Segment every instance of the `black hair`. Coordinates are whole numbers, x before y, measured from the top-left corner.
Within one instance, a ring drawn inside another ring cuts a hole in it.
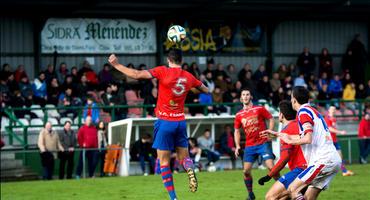
[[[305,87],[301,86],[295,86],[293,89],[292,94],[295,99],[296,99],[299,104],[303,104],[308,103],[309,97],[309,92]]]
[[[296,111],[293,108],[290,101],[286,100],[284,100],[279,103],[279,107],[280,111],[287,120],[291,120],[295,119],[296,115]]]
[[[151,134],[148,134],[148,133],[144,135],[143,134],[142,139],[151,139],[152,138]]]
[[[204,133],[206,132],[210,132],[210,129],[206,129],[205,128]]]
[[[68,120],[66,122],[65,120],[64,126],[69,123],[71,126],[72,124],[72,122]]]
[[[169,50],[167,58],[170,59],[168,60],[176,64],[181,64],[182,60],[182,53],[181,49],[173,48]]]

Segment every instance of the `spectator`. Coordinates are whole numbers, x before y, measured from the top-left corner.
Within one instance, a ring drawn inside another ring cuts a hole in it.
[[[289,77],[290,75],[293,79],[299,76],[299,71],[295,64],[293,63],[292,62],[289,66],[288,70],[289,72]]]
[[[66,63],[62,62],[59,67],[59,68],[56,72],[57,78],[59,83],[63,83],[66,79],[67,75],[68,77],[69,71],[67,67]]]
[[[252,72],[248,71],[247,71],[245,75],[246,76],[241,83],[241,87],[243,88],[247,88],[251,90],[251,92],[255,93],[256,89],[257,85],[256,87],[256,83],[252,78]]]
[[[227,91],[228,87],[228,84],[223,75],[219,74],[216,78],[215,82],[214,80],[215,86],[215,87],[219,87],[223,93],[224,92]]]
[[[322,91],[322,87],[325,83],[325,85],[329,85],[329,80],[328,80],[326,72],[323,72],[321,75],[320,79],[319,79],[317,84],[319,92],[321,89]]]
[[[217,87],[216,85],[216,87],[212,94],[212,99],[213,103],[215,103],[219,104],[223,103],[223,92],[220,87]],[[214,105],[213,108],[213,112],[220,116],[221,113],[225,113],[227,112],[227,108],[225,106],[221,105]]]
[[[19,65],[17,69],[14,74],[15,81],[19,83],[22,77],[26,77],[28,78],[27,74],[24,69],[24,65]]]
[[[152,136],[149,134],[145,134],[145,135],[141,137],[141,139],[135,142],[133,146],[133,154],[135,154],[134,157],[135,157],[140,161],[140,165],[143,175],[146,176],[148,175],[145,168],[145,161],[149,162],[149,167],[150,165],[149,172],[150,174],[154,174],[155,162],[155,156],[154,152],[152,148]]]
[[[346,101],[355,101],[356,91],[356,87],[354,82],[347,84],[343,92],[343,96],[342,99]],[[355,103],[356,102],[345,102],[346,107],[353,111],[354,112],[356,108]]]
[[[93,69],[91,69],[91,66],[89,62],[85,60],[84,62],[83,60],[82,66],[80,70],[79,69],[77,74],[79,78],[78,81],[84,74],[86,77],[88,72],[93,72]]]
[[[352,66],[350,66],[350,70],[352,70],[351,74],[356,84],[363,83],[365,79],[365,73],[366,66],[368,62],[368,54],[366,51],[365,45],[362,43],[360,34],[356,34],[354,38],[349,45],[348,48],[351,49],[352,53],[354,59],[353,60]]]
[[[72,88],[66,88],[64,93],[62,93],[59,97],[59,101],[58,106],[62,107],[65,109],[60,109],[59,112],[62,118],[63,117],[66,117],[71,114],[73,119],[76,115],[76,110],[68,108],[72,106],[76,106],[79,104],[74,104],[75,100],[76,101],[74,97],[72,97]]]
[[[102,87],[106,86],[107,85],[113,81],[113,77],[111,73],[111,66],[107,63],[105,64],[104,64],[103,68],[99,73],[98,78],[99,76],[99,82],[100,82]]]
[[[5,102],[9,100],[10,98],[10,93],[9,88],[7,84],[7,78],[5,79],[0,79],[0,91],[2,98],[3,96],[3,101],[5,101]]]
[[[19,90],[20,90],[23,97],[25,98],[29,96],[29,95],[33,95],[32,89],[32,85],[30,84],[27,76],[22,76],[19,83]]]
[[[281,64],[278,69],[276,73],[278,73],[280,80],[284,80],[286,76],[290,75],[289,74],[289,70],[288,70],[286,65],[285,64]]]
[[[234,64],[229,64],[227,67],[227,72],[226,70],[227,76],[230,80],[231,83],[233,83],[237,81],[238,79],[238,75],[236,71],[236,69]]]
[[[300,54],[297,61],[297,65],[299,69],[300,74],[303,73],[305,78],[306,77],[307,77],[315,70],[316,62],[313,54],[310,53],[309,48],[305,47],[303,50],[303,53]]]
[[[310,90],[315,86],[316,86],[318,81],[316,80],[316,76],[312,74],[311,74],[307,81],[308,86],[308,90]]]
[[[202,149],[202,155],[206,156],[208,160],[207,166],[211,166],[217,161],[220,159],[220,156],[218,152],[216,151],[214,151],[214,142],[210,134],[211,134],[209,129],[206,129],[204,132],[203,136],[199,137],[197,140],[198,143],[200,148]]]
[[[350,83],[348,84],[347,84],[343,92],[343,100],[353,101],[355,100],[356,92],[355,85],[354,83]]]
[[[285,100],[287,97],[285,92],[283,88],[281,87],[279,87],[278,90],[273,93],[272,102],[273,106],[278,107],[280,101]]]
[[[242,82],[245,80],[247,72],[251,72],[249,73],[253,74],[252,67],[249,63],[245,63],[247,64],[244,64],[243,68],[239,71],[238,75],[238,79],[241,83]]]
[[[359,142],[360,154],[360,164],[367,164],[367,158],[370,152],[370,113],[367,112],[360,122],[359,124],[358,133]]]
[[[3,63],[2,69],[0,73],[0,79],[3,80],[7,80],[9,76],[12,72],[12,70],[11,66],[7,63],[5,63],[4,65]]]
[[[346,52],[343,56],[341,65],[342,69],[343,72],[353,74],[354,70],[353,70],[356,60],[355,62],[355,57],[354,57],[352,49],[348,48],[347,48]]]
[[[212,58],[208,59],[207,60],[207,64],[206,68],[203,72],[202,74],[206,76],[207,76],[207,75],[209,72],[212,74],[214,69],[213,70],[214,66],[214,59]]]
[[[319,56],[319,75],[320,75],[324,72],[326,73],[328,78],[331,79],[333,74],[333,67],[332,58],[327,48],[323,48],[321,54]]]
[[[80,81],[81,82],[77,85],[76,90],[76,95],[77,93],[79,98],[80,97],[82,101],[85,101],[86,99],[86,95],[90,90],[89,86],[87,82],[87,79],[85,75],[82,75]]]
[[[78,179],[81,177],[83,168],[85,163],[83,163],[83,157],[84,155],[86,159],[88,164],[88,176],[90,177],[94,177],[94,172],[95,172],[97,156],[98,140],[98,134],[97,130],[93,124],[92,122],[92,118],[88,115],[85,120],[85,124],[78,130],[77,139],[79,146],[79,147],[83,149],[84,150],[80,152],[79,161],[79,162],[77,166],[76,177]]]
[[[97,163],[100,163],[100,175],[102,178],[105,174],[104,173],[104,169],[106,150],[108,142],[107,137],[107,132],[105,123],[102,121],[101,120],[98,124],[97,128],[98,132],[97,131],[98,137],[98,150]]]
[[[360,83],[362,84],[359,84],[358,89],[356,91],[356,99],[366,99],[367,97],[367,90],[366,92],[364,84]]]
[[[9,75],[7,83],[10,93],[11,92],[18,90],[19,90],[19,85],[17,81],[15,81],[14,77],[14,73],[13,73],[9,74]]]
[[[99,109],[96,104],[90,96],[88,99],[87,97],[87,102],[84,108],[83,113],[83,118],[86,120],[90,116],[93,124],[98,124],[99,120]]]
[[[43,107],[45,106],[47,99],[47,85],[45,81],[45,73],[43,72],[41,72],[38,77],[38,78],[35,79],[33,85],[32,83],[32,88],[34,97],[33,98],[35,103],[42,106]]]
[[[310,99],[313,100],[318,99],[319,92],[317,88],[317,85],[313,85],[311,89],[309,91]]]
[[[288,76],[283,80],[282,85],[284,90],[286,91],[290,89],[292,89],[293,85],[293,83],[292,76]]]
[[[230,158],[232,162],[232,169],[235,169],[235,159],[236,161],[235,152],[235,146],[234,137],[232,129],[230,125],[225,125],[224,128],[224,132],[220,137],[220,146],[219,150],[220,154],[227,154]]]
[[[74,156],[75,148],[77,144],[77,140],[76,136],[74,132],[71,128],[71,122],[67,120],[64,124],[64,128],[63,129],[59,134],[59,139],[62,146],[65,151],[59,153],[60,164],[59,167],[59,179],[64,179],[65,177],[65,170],[67,164],[67,173],[66,178],[71,180],[74,166]]]
[[[262,64],[261,64],[253,75],[252,79],[258,82],[258,81],[263,80],[261,79],[265,76],[269,76],[268,75],[266,71],[265,66]]]
[[[70,75],[72,76],[73,84],[76,85],[80,82],[81,78],[79,78],[78,73],[78,68],[75,66],[74,65],[71,69],[71,73]]]
[[[209,104],[213,104],[212,93],[200,93],[199,96],[199,103],[201,104],[205,104],[206,109],[207,107],[207,112],[210,113],[215,113],[213,106]],[[202,110],[203,112],[202,113],[205,111],[203,110]]]
[[[369,97],[370,97],[370,80],[368,80],[366,88],[366,96]]]
[[[294,86],[302,86],[307,88],[307,85],[304,78],[304,73],[300,73],[300,75],[296,78],[295,78],[294,82]]]
[[[189,67],[188,63],[183,63],[181,67],[183,70],[188,71],[189,71]]]
[[[57,77],[54,66],[51,64],[50,63],[47,67],[47,68],[44,73],[45,73],[45,80],[47,84],[49,84],[53,78],[57,78]]]
[[[47,89],[47,102],[56,106],[58,105],[59,98],[60,92],[60,87],[57,78],[53,78],[50,83],[50,84]]]
[[[197,171],[200,171],[201,167],[200,162],[199,162],[201,157],[202,151],[199,147],[196,139],[194,138],[188,138],[189,146],[189,155],[190,157],[193,161]]]
[[[114,106],[115,104],[115,95],[111,94],[113,93],[112,89],[112,85],[107,85],[105,91],[105,92],[101,97],[103,101],[103,104],[106,106]],[[106,112],[111,113],[111,108],[103,108],[103,111]]]
[[[330,100],[330,96],[328,92],[328,86],[329,85],[325,84],[321,86],[323,87],[321,88],[323,89],[319,90],[319,95],[318,93],[317,99],[321,101],[326,101]],[[321,102],[319,104],[320,106],[324,106],[326,108],[328,106],[327,103]]]
[[[264,75],[262,79],[258,82],[257,89],[259,96],[260,99],[270,100],[268,99],[272,98],[273,94],[269,81],[268,76],[266,75]]]
[[[40,153],[41,161],[43,169],[43,179],[46,180],[51,180],[53,175],[55,154],[59,151],[64,151],[64,149],[61,143],[60,143],[58,134],[52,129],[52,124],[49,122],[47,122],[42,130],[40,131],[38,139],[38,148],[40,149]]]
[[[349,73],[345,73],[344,76],[345,77],[341,80],[342,82],[342,86],[344,87],[348,84],[353,82],[350,74]]]
[[[193,62],[190,66],[189,70],[188,70],[192,75],[198,79],[199,79],[201,74],[198,66],[196,62]]]
[[[140,95],[139,96],[144,99],[148,97],[149,96],[151,96],[152,89],[155,87],[156,89],[158,86],[157,81],[158,80],[154,78],[150,80],[140,80],[140,84],[141,84],[139,92]]]
[[[215,87],[215,84],[213,80],[213,73],[210,71],[209,70],[206,74],[206,77],[203,83],[205,86],[209,88],[209,92],[212,93]]]
[[[221,75],[222,75],[224,79],[228,78],[228,76],[225,70],[224,71],[224,67],[223,64],[219,63],[218,63],[216,68],[213,72],[213,77],[216,78]]]
[[[342,84],[340,80],[340,78],[338,74],[335,74],[333,79],[331,79],[328,87],[328,91],[331,97],[334,98],[341,98],[342,96],[343,89]]]
[[[61,90],[63,90],[63,91],[67,88],[72,88],[74,92],[76,89],[76,85],[73,81],[73,77],[71,75],[67,75],[65,78],[65,80],[64,80],[62,85],[61,86]],[[76,96],[76,94],[72,94],[75,96]],[[61,83],[60,81],[59,83]]]
[[[156,102],[157,102],[158,94],[158,90],[157,88],[153,88],[152,91],[151,95],[145,98],[144,101],[144,105],[153,105],[153,107],[148,107],[146,108],[147,112],[150,116],[154,116],[155,114],[154,110]]]
[[[25,104],[25,99],[21,94],[19,90],[15,90],[17,91],[14,91],[14,94],[11,99],[10,104],[13,108],[23,108],[23,107],[26,103]],[[29,114],[30,112],[29,110],[25,110],[21,109],[22,110],[14,110],[14,115],[18,118],[24,118],[25,116],[25,114]]]
[[[272,90],[272,92],[276,92],[281,86],[281,82],[280,79],[279,74],[280,73],[277,72],[273,73],[272,79],[268,82],[270,82],[270,86]]]

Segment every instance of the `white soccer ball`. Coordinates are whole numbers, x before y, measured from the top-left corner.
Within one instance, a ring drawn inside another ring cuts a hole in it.
[[[208,172],[216,172],[217,169],[215,165],[210,165],[207,169]]]
[[[176,25],[174,25],[170,27],[167,33],[167,35],[168,39],[172,42],[177,43],[183,40],[186,36],[186,32],[185,28],[181,27],[183,26]]]

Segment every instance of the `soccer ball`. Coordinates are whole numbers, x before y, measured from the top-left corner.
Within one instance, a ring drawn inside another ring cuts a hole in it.
[[[208,172],[216,172],[217,169],[215,165],[210,165],[207,169]]]
[[[176,25],[174,25],[170,27],[167,33],[167,36],[170,41],[174,43],[177,43],[181,41],[186,38],[186,33],[185,28],[181,27],[183,26]]]

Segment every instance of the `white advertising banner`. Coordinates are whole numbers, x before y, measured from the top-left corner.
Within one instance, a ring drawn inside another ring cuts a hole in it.
[[[55,50],[59,53],[71,54],[86,53],[90,54],[101,53],[116,53],[137,54],[156,53],[157,49],[156,38],[156,28],[154,20],[142,22],[124,19],[102,19],[80,18],[67,19],[55,18],[51,18],[47,20],[41,34],[41,49],[42,53],[53,53]]]

